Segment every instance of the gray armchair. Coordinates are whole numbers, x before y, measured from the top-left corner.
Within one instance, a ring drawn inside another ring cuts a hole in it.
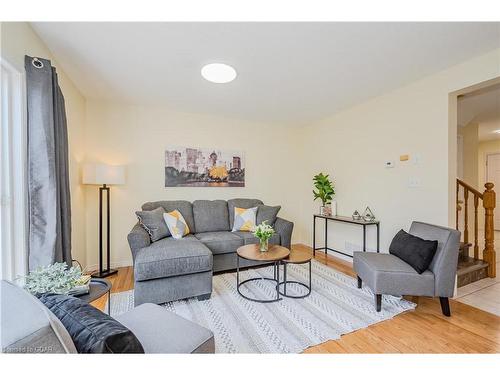
[[[382,294],[439,297],[443,314],[450,317],[450,310],[448,298],[453,296],[459,249],[460,234],[457,230],[419,222],[413,222],[408,233],[427,240],[438,240],[438,245],[436,253],[428,269],[421,274],[417,273],[411,266],[399,258],[391,254],[385,254],[362,252],[355,252],[353,256],[353,267],[358,276],[358,287],[362,288],[362,282],[366,283],[375,295],[376,310],[381,311]]]

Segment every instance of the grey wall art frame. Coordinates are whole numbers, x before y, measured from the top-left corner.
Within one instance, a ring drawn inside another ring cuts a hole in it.
[[[175,146],[167,146],[164,154],[165,162],[165,187],[245,187],[245,163],[244,152],[240,151],[223,150],[218,148],[210,148]]]

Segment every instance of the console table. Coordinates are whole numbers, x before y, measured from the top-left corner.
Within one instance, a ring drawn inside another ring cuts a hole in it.
[[[363,230],[363,251],[366,251],[366,227],[372,225],[376,225],[377,237],[377,253],[381,252],[379,246],[380,228],[380,222],[375,220],[376,221],[366,221],[362,219],[355,220],[350,217],[342,216],[332,216],[318,215],[314,214],[313,217],[313,257],[315,254],[316,250],[324,250],[326,255],[328,250],[347,256],[352,258],[352,255],[343,252],[332,248],[328,247],[328,220],[349,224],[362,226]],[[325,223],[324,238],[324,247],[316,247],[316,218],[323,219]]]

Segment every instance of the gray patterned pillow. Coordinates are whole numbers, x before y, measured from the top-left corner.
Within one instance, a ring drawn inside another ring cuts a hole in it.
[[[152,242],[157,241],[170,235],[170,233],[163,217],[165,211],[163,207],[159,207],[155,209],[150,211],[137,211],[136,214],[142,227],[147,231],[150,237]]]
[[[257,225],[261,224],[264,220],[268,224],[272,226],[275,222],[277,218],[278,212],[280,211],[281,207],[282,206],[273,206],[275,207],[264,205],[259,205],[258,208],[256,221]]]

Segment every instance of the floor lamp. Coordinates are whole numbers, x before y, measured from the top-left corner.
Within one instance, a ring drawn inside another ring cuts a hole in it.
[[[116,166],[104,164],[85,164],[83,171],[83,184],[92,185],[100,185],[99,190],[99,217],[98,221],[99,233],[99,269],[91,275],[94,277],[103,278],[116,273],[118,271],[110,268],[110,187],[107,185],[121,185],[125,183],[125,170],[124,166]],[[106,228],[107,232],[106,239],[106,268],[103,267],[103,221],[106,220]],[[103,194],[106,193],[106,203],[105,218],[103,218]]]

